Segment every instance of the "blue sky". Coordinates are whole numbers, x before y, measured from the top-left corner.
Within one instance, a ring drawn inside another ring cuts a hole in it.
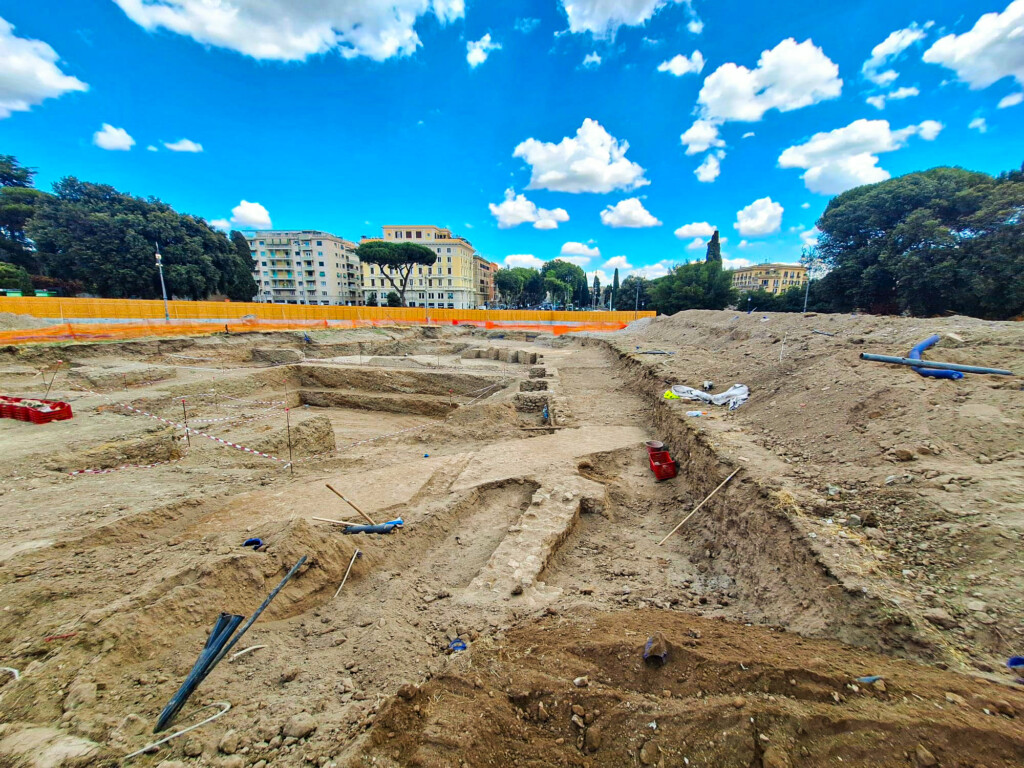
[[[39,187],[68,174],[164,201],[221,225],[323,229],[356,241],[390,223],[449,225],[495,262],[530,265],[564,255],[591,272],[632,269],[657,277],[671,265],[702,256],[711,226],[720,229],[729,262],[796,261],[830,195],[852,186],[938,165],[954,165],[994,173],[1021,165],[1024,142],[1024,0],[965,2],[752,3],[655,0],[322,0],[316,3],[272,0],[57,0],[35,3],[0,1],[0,150],[39,170]]]

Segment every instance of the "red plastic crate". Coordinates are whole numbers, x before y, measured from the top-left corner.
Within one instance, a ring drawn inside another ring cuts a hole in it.
[[[47,412],[23,404],[24,398],[5,396],[0,396],[0,418],[10,418],[38,424],[48,423],[52,421],[72,419],[73,415],[70,404],[60,401],[39,400],[51,408]]]
[[[668,451],[649,451],[650,466],[658,481],[666,480],[676,477],[677,471],[677,465],[670,455]]]

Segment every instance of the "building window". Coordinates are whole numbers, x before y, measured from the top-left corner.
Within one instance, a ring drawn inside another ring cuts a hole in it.
[[[263,247],[265,245],[265,241],[259,241],[259,246]]]
[[[413,231],[409,230],[405,232],[405,236],[407,239],[411,239],[412,237],[412,232]]]
[[[416,231],[416,239],[422,239],[422,231]]]
[[[325,272],[322,272],[322,270],[319,274],[320,277],[324,277],[326,276]]]
[[[320,283],[322,287],[327,287],[327,282],[325,281],[321,281],[321,283]],[[323,294],[326,295],[326,293]]]
[[[450,247],[446,249],[448,254],[450,254],[452,251]],[[449,260],[450,262],[450,259]]]
[[[316,240],[316,244],[319,248],[320,247],[322,246],[322,241],[318,240],[317,242]]]

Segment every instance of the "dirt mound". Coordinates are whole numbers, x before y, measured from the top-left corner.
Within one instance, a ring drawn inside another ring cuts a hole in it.
[[[0,330],[14,330],[40,328],[49,327],[59,324],[59,320],[46,318],[37,318],[32,316],[6,312],[0,312]]]
[[[109,442],[82,451],[62,452],[48,457],[45,464],[48,469],[65,472],[83,469],[102,469],[132,464],[142,465],[175,460],[183,455],[184,445],[173,428],[157,427],[152,435],[142,438],[130,438]]]
[[[51,675],[25,674],[11,696],[5,697],[5,715],[12,721],[37,721],[60,717],[62,690],[77,669],[79,678],[112,689],[123,684],[126,673],[144,680],[160,677],[159,698],[168,698],[195,660],[207,631],[221,611],[249,616],[296,562],[304,555],[308,561],[259,619],[258,627],[311,611],[331,598],[350,563],[357,541],[301,520],[272,522],[233,532],[201,535],[189,530],[166,544],[170,553],[154,559],[132,579],[127,594],[110,593],[108,601],[83,613],[63,641],[55,646],[41,639],[56,603],[69,596],[67,591],[22,593],[18,610],[34,628],[14,652],[23,656],[41,656],[62,651],[68,672]],[[106,741],[107,729],[94,723],[106,709],[102,701],[76,708],[75,729],[98,741]],[[370,557],[358,558],[349,577],[353,582],[370,572]],[[259,552],[241,546],[251,537],[258,537],[267,545]],[[22,638],[26,630],[24,623],[17,631]]]
[[[1024,710],[1024,694],[985,681],[973,680],[821,641],[799,640],[780,632],[650,610],[637,614],[587,614],[571,620],[551,615],[497,637],[478,640],[468,653],[451,656],[447,671],[420,688],[406,687],[377,718],[361,758],[379,765],[448,766],[457,754],[477,765],[561,766],[818,766],[840,764],[849,766],[976,765],[1011,768],[1024,762],[1024,740],[1012,716]],[[642,657],[646,640],[660,632],[668,645],[664,666],[646,665]],[[856,682],[865,675],[881,676],[876,683]]]
[[[329,417],[317,414],[297,424],[293,423],[291,427],[291,436],[292,454],[294,458],[324,453],[334,450],[336,446],[334,430]],[[262,452],[282,458],[288,458],[288,428],[276,430],[265,436],[254,441],[250,447]]]
[[[255,362],[270,365],[281,365],[297,363],[303,361],[303,355],[301,351],[293,349],[283,348],[274,348],[254,347],[251,351],[251,360]]]

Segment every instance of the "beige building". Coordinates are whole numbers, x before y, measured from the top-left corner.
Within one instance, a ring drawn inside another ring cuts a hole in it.
[[[355,244],[326,232],[315,230],[275,230],[246,233],[253,259],[253,275],[260,289],[256,301],[270,303],[329,305],[357,305],[362,300],[360,263],[355,253]]]
[[[449,229],[434,226],[416,225],[392,226],[383,226],[383,237],[363,240],[382,240],[386,242],[411,242],[426,246],[435,252],[436,260],[433,266],[414,266],[406,292],[406,300],[409,307],[471,309],[479,306],[479,279],[475,265],[475,249],[466,239],[452,234]],[[395,290],[379,266],[364,263],[361,267],[364,303],[370,303],[372,296],[379,305],[386,305],[388,293]],[[401,279],[397,274],[393,274],[394,281],[400,285]]]
[[[480,307],[495,301],[495,288],[494,277],[496,272],[501,268],[499,264],[488,261],[479,255],[474,255],[474,266],[477,306]]]
[[[804,286],[807,280],[807,268],[799,264],[768,263],[732,270],[732,286],[741,292],[761,290],[775,294],[779,294],[795,286]]]

